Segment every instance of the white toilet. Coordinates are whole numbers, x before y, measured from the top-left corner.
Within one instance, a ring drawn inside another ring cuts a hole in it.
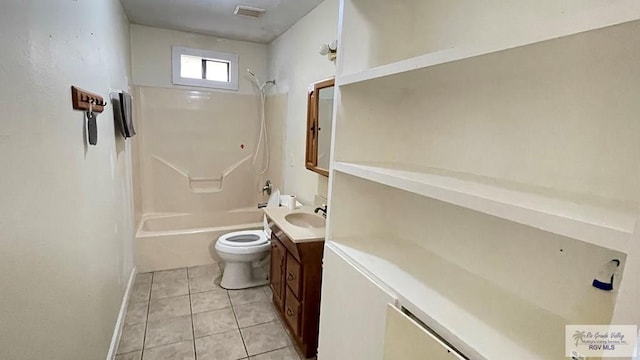
[[[221,286],[226,289],[241,289],[265,285],[269,283],[268,272],[265,268],[268,268],[270,257],[270,242],[269,238],[264,230],[248,230],[229,233],[223,235],[219,237],[215,245],[215,249],[219,257],[224,263],[224,268],[221,282]]]

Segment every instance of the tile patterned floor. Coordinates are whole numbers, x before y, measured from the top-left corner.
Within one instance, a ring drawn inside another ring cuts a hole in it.
[[[268,286],[250,289],[226,291],[219,286],[219,271],[216,264],[137,275],[133,289],[117,354],[116,360],[300,360],[284,327],[271,302],[271,293]]]

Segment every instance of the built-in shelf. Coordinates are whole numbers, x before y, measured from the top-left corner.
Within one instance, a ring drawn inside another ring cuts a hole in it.
[[[397,296],[399,304],[407,309],[470,359],[564,359],[564,328],[569,321],[507,292],[487,280],[477,276],[414,244],[396,239],[367,238],[355,239],[351,238],[327,242],[327,246],[342,256],[372,279],[387,287]]]
[[[424,54],[377,66],[354,73],[340,74],[336,79],[336,85],[340,86],[357,83],[435,66],[498,52],[505,51],[533,44],[595,30],[605,27],[637,20],[640,15],[640,5],[620,4],[608,8],[604,14],[599,7],[575,16],[571,22],[559,23],[554,26],[530,34],[524,38],[513,39],[499,43],[494,43],[454,47]]]
[[[617,251],[627,253],[635,229],[636,217],[632,211],[625,211],[575,199],[564,198],[543,193],[538,189],[517,188],[510,184],[502,184],[499,180],[482,178],[438,169],[428,169],[422,168],[418,171],[384,164],[371,164],[334,162],[333,170],[445,202],[484,213],[515,222]]]
[[[335,254],[384,290],[386,302],[393,298],[469,359],[565,359],[565,324],[637,323],[638,273],[633,261],[637,253],[638,189],[638,108],[631,94],[637,93],[639,51],[626,45],[640,36],[640,2],[633,0],[560,2],[469,2],[462,13],[457,2],[342,0],[333,149],[331,163],[330,210],[325,254]],[[613,258],[623,261],[614,292],[601,292],[590,285],[601,266]],[[358,286],[358,279],[335,276],[323,282],[323,293],[332,294]],[[334,321],[344,315],[344,308],[336,302],[324,307],[321,316]],[[351,302],[368,303],[371,297],[351,291]],[[354,333],[347,336],[351,342],[366,343],[370,337]],[[340,341],[329,335],[325,347],[341,347]],[[382,323],[384,315],[369,311],[374,323]],[[334,328],[322,329],[331,335]]]

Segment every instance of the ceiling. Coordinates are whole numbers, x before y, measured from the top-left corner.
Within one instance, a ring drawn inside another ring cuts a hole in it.
[[[127,14],[132,23],[156,27],[199,33],[232,39],[262,43],[269,43],[288,29],[324,0],[121,0]],[[267,9],[259,19],[234,15],[234,10],[237,4]]]

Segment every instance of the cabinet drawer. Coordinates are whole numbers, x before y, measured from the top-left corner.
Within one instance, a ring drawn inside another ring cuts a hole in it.
[[[287,284],[297,299],[301,299],[302,281],[302,270],[301,266],[293,256],[289,253],[287,253],[287,258],[286,273],[285,278]]]
[[[301,316],[300,312],[301,308],[300,303],[292,294],[291,289],[287,288],[286,291],[285,302],[284,315],[286,320],[295,336],[300,337],[300,330]]]

